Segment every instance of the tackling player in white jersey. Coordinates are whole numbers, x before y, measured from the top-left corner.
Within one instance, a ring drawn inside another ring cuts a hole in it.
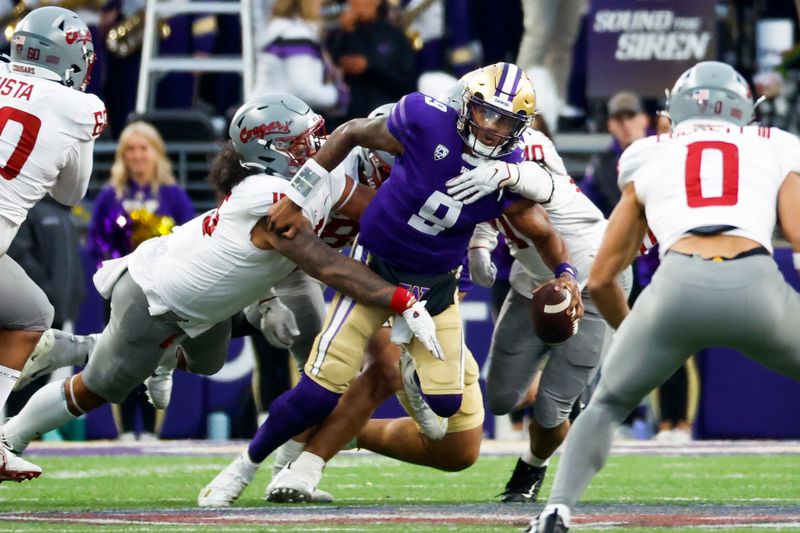
[[[746,80],[728,64],[704,61],[682,74],[669,95],[668,110],[673,122],[673,132],[637,141],[621,156],[619,174],[622,199],[615,209],[589,279],[589,292],[611,326],[617,328],[592,400],[571,431],[546,508],[531,524],[530,531],[567,532],[572,509],[596,472],[606,461],[615,429],[641,398],[668,378],[693,353],[710,346],[728,346],[785,375],[800,380],[800,297],[785,281],[772,257],[772,232],[777,221],[794,250],[794,264],[800,271],[800,139],[779,129],[749,126],[754,106]],[[633,259],[648,225],[660,243],[661,265],[631,311],[615,278]]]
[[[87,27],[76,14],[63,8],[51,6],[33,10],[16,26],[11,45],[10,62],[0,62],[0,177],[0,271],[0,347],[0,409],[4,405],[25,363],[44,332],[51,326],[53,309],[44,293],[6,253],[28,211],[47,193],[65,205],[76,205],[85,194],[91,173],[94,142],[105,126],[106,116],[104,105],[96,96],[84,93],[95,57],[91,36]],[[12,455],[6,446],[0,444],[0,479],[21,481],[41,474],[39,467]]]
[[[426,347],[439,349],[432,317],[409,291],[384,281],[363,264],[343,256],[324,244],[310,228],[321,229],[332,209],[359,214],[372,195],[367,188],[336,180],[323,185],[326,189],[302,210],[306,221],[300,234],[289,240],[266,230],[268,208],[293,190],[285,178],[263,174],[264,161],[279,155],[296,167],[316,152],[322,119],[295,96],[275,94],[262,96],[244,105],[234,117],[230,130],[232,142],[217,156],[211,179],[225,197],[220,207],[190,221],[167,236],[148,240],[126,257],[105,262],[94,278],[99,292],[111,301],[111,317],[83,371],[61,383],[52,383],[37,391],[20,413],[1,428],[2,439],[13,451],[22,452],[32,439],[108,402],[120,402],[132,388],[145,380],[163,360],[173,359],[173,365],[206,375],[215,374],[225,362],[231,326],[230,317],[251,302],[254,294],[263,294],[298,266],[319,279],[369,305],[389,307],[403,316]],[[280,141],[264,138],[274,129],[286,133]]]
[[[594,376],[599,363],[608,327],[587,291],[583,290],[585,312],[576,335],[559,345],[550,346],[536,336],[530,317],[531,295],[537,287],[552,280],[552,274],[541,258],[533,242],[527,238],[505,216],[490,223],[480,224],[474,232],[469,251],[470,275],[475,283],[487,287],[493,284],[496,271],[489,254],[497,245],[497,232],[503,234],[514,258],[510,276],[511,288],[500,311],[492,339],[486,388],[488,409],[496,415],[503,415],[535,402],[534,416],[529,425],[530,445],[519,459],[501,497],[502,502],[534,502],[542,485],[550,457],[563,441],[570,427],[569,418],[574,404]],[[552,182],[551,197],[542,204],[553,226],[563,238],[570,252],[571,264],[576,267],[579,285],[584,286],[607,225],[602,213],[578,188],[570,177],[552,142],[541,132],[529,129],[523,137],[527,159],[541,165],[549,174]],[[543,357],[548,353],[549,359],[543,370],[535,399],[529,391]],[[626,270],[620,281],[629,291],[632,275]]]

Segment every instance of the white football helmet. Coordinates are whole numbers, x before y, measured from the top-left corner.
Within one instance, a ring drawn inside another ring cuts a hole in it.
[[[12,61],[12,69],[22,68],[26,65],[32,65],[52,72],[58,76],[64,85],[83,91],[89,83],[95,55],[91,34],[87,26],[76,13],[58,6],[48,6],[34,9],[20,21],[15,28],[11,42],[10,56]]]
[[[285,177],[291,178],[304,163],[317,152],[321,145],[324,134],[324,119],[318,115],[302,100],[292,95],[280,93],[274,93],[256,97],[239,108],[233,118],[229,130],[229,136],[235,148],[244,157],[243,166],[262,170]]]

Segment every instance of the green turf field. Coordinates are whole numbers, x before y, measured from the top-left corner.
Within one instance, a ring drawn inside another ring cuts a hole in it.
[[[291,506],[290,512],[335,513],[329,523],[261,524],[232,520],[220,527],[219,521],[206,524],[202,516],[192,516],[197,493],[228,461],[224,457],[135,456],[36,457],[45,474],[39,479],[27,483],[0,483],[0,531],[42,531],[56,527],[60,531],[369,531],[422,532],[445,531],[520,531],[519,518],[505,526],[503,515],[528,516],[538,511],[542,505],[484,506],[495,501],[516,461],[512,456],[485,456],[469,470],[459,473],[444,473],[371,455],[350,455],[337,458],[327,467],[321,487],[335,494],[336,504],[323,506]],[[770,456],[612,456],[608,464],[591,485],[583,500],[591,512],[602,511],[606,504],[613,504],[609,512],[634,512],[640,506],[655,506],[667,513],[707,508],[717,514],[716,506],[724,504],[727,515],[732,511],[747,515],[749,509],[797,509],[800,517],[800,455]],[[81,512],[133,510],[140,514],[162,509],[178,509],[175,514],[165,513],[158,520],[126,522],[130,514],[116,518],[113,513],[89,523],[53,520],[58,514],[33,515],[34,522],[10,519],[19,513],[57,511]],[[248,509],[249,516],[269,516],[286,512],[285,507],[266,503],[261,499],[270,474],[265,467],[235,506]],[[470,524],[468,520],[449,525],[433,516],[410,523],[402,521],[409,510],[461,513],[477,516],[496,515],[499,519]],[[347,523],[359,510],[341,510],[342,506],[398,508],[401,520]],[[557,462],[553,463],[540,499],[546,498]],[[800,524],[781,523],[780,531],[799,531]],[[741,531],[775,530],[772,525],[748,526]],[[665,531],[657,528],[619,528],[620,531]],[[223,519],[236,514],[236,509],[215,513]],[[735,531],[734,525],[713,531]]]

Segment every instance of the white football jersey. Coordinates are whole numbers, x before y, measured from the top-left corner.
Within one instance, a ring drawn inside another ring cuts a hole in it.
[[[550,171],[554,184],[553,194],[550,201],[541,205],[547,213],[553,226],[565,241],[569,250],[571,263],[577,269],[579,282],[584,282],[588,276],[592,262],[600,245],[607,223],[602,213],[580,190],[568,174],[564,164],[550,139],[540,132],[528,128],[522,137],[526,160],[538,162]],[[523,268],[512,269],[511,283],[521,294],[529,295],[532,288],[553,279],[553,272],[544,262],[533,243],[512,226],[508,219],[504,216],[492,222],[493,226],[505,236],[512,255]]]
[[[648,224],[661,246],[661,255],[694,228],[721,225],[736,228],[725,233],[752,239],[772,251],[771,237],[776,221],[777,192],[790,171],[800,172],[800,139],[780,129],[755,126],[739,127],[720,122],[686,121],[678,125],[673,133],[649,137],[635,142],[622,155],[619,166],[619,185],[622,190],[631,182],[635,183],[636,195],[644,207]]]
[[[93,142],[102,132],[106,122],[105,106],[97,96],[66,87],[57,81],[40,76],[56,76],[48,71],[34,66],[0,62],[0,176],[0,214],[18,226],[24,221],[30,208],[52,189],[69,157],[76,157],[79,142]],[[87,173],[91,170],[91,161],[81,163],[88,166]]]
[[[252,228],[284,194],[290,183],[284,178],[260,174],[249,177],[234,187],[232,192],[218,208],[197,217],[174,230],[170,235],[145,241],[131,254],[128,266],[131,275],[147,296],[151,316],[173,311],[186,320],[179,325],[189,336],[195,337],[218,322],[228,318],[251,303],[255,296],[266,294],[271,287],[294,270],[296,266],[277,251],[259,249],[250,241]],[[317,231],[322,228],[333,206],[342,195],[344,183],[339,180],[328,180],[328,190],[315,195],[303,213]]]

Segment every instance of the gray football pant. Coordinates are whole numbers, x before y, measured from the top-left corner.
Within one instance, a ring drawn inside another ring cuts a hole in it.
[[[511,412],[525,396],[539,366],[542,357],[549,353],[550,357],[543,371],[534,410],[535,419],[542,427],[549,428],[556,427],[569,417],[573,404],[593,377],[600,360],[604,337],[608,326],[597,310],[591,306],[587,307],[576,335],[562,344],[551,346],[539,339],[534,332],[530,312],[531,301],[512,288],[508,293],[501,309],[492,339],[486,388],[488,408],[494,415],[502,415]]]
[[[109,322],[101,334],[81,375],[87,388],[110,403],[121,403],[133,389],[151,375],[159,364],[163,356],[174,351],[179,343],[184,350],[188,371],[199,374],[212,375],[221,369],[226,359],[230,339],[231,321],[226,319],[194,338],[188,338],[179,325],[181,319],[172,312],[157,316],[149,315],[147,298],[140,287],[134,282],[129,273],[125,272],[114,286],[111,299],[111,313]]]
[[[0,258],[0,328],[14,330],[37,331],[44,331],[51,327],[54,315],[54,309],[44,292],[33,281],[25,272],[21,266],[8,255],[2,254]]]
[[[784,280],[772,258],[768,256],[755,256],[724,262],[713,262],[670,253],[664,258],[651,283],[643,292],[615,335],[601,370],[599,384],[588,407],[578,418],[567,439],[548,503],[574,506],[593,477],[604,465],[617,427],[646,394],[661,384],[693,354],[710,346],[727,346],[738,350],[767,367],[800,381],[800,296]]]

